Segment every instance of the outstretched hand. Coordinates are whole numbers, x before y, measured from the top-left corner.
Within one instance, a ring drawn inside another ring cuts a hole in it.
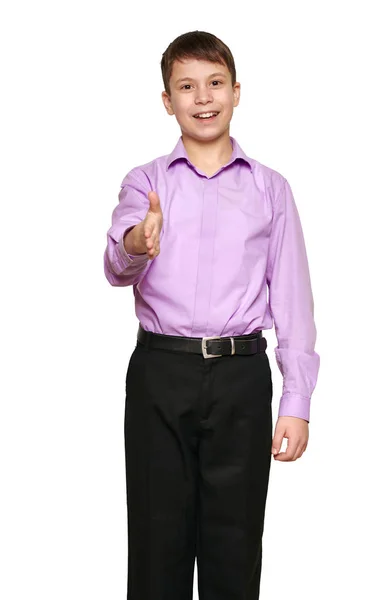
[[[163,224],[163,215],[158,194],[152,190],[148,193],[149,207],[145,217],[142,221],[128,231],[124,239],[124,244],[129,254],[146,254],[150,260],[154,259],[160,252],[160,235]]]
[[[163,216],[159,197],[156,191],[150,191],[148,194],[150,205],[149,209],[143,222],[144,226],[143,230],[144,238],[147,254],[150,259],[155,258],[160,252],[160,234],[163,223]]]
[[[271,451],[275,460],[286,461],[293,461],[301,457],[307,446],[309,437],[309,426],[307,421],[301,418],[288,416],[282,416],[278,418],[275,428],[275,431],[272,443],[272,447]],[[287,438],[288,442],[287,447],[285,452],[280,452],[282,444],[283,438]]]

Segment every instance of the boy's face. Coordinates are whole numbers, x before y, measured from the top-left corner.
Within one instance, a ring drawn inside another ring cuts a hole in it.
[[[239,103],[240,93],[240,83],[231,84],[231,75],[226,66],[216,63],[194,59],[174,62],[170,79],[170,85],[171,97],[164,91],[162,95],[163,102],[169,115],[175,115],[182,131],[190,137],[203,141],[215,139],[228,129],[234,109]],[[203,120],[194,116],[195,114],[210,111],[219,111],[218,115],[212,119]]]

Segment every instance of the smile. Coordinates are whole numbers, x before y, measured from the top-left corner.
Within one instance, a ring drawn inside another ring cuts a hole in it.
[[[206,116],[202,115],[194,115],[194,118],[198,119],[200,121],[206,121],[208,122],[214,120],[219,114],[219,112],[211,112],[209,113],[205,113]]]

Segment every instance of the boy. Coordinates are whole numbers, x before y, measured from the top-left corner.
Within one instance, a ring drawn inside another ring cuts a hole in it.
[[[105,275],[112,286],[134,286],[135,309],[140,325],[126,375],[125,436],[128,524],[128,600],[192,600],[195,556],[198,564],[198,592],[202,600],[255,600],[259,597],[265,508],[272,452],[275,460],[292,461],[300,457],[307,446],[310,398],[316,383],[320,358],[315,352],[316,331],[313,315],[313,300],[303,233],[291,189],[285,177],[247,156],[229,133],[230,120],[241,95],[233,57],[228,47],[213,34],[197,31],[178,36],[162,55],[161,67],[165,90],[161,95],[168,114],[176,117],[182,133],[172,152],[131,170],[122,182],[118,206],[114,209],[104,257]],[[274,325],[278,340],[275,356],[284,381],[277,422],[272,440],[272,379],[263,331]],[[287,452],[280,452],[283,436],[288,439]]]

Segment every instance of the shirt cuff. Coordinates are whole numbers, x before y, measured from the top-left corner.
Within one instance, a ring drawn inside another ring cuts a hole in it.
[[[309,422],[310,418],[310,398],[301,395],[293,392],[285,392],[282,396],[280,400],[279,411],[278,416],[289,416],[301,418]]]

